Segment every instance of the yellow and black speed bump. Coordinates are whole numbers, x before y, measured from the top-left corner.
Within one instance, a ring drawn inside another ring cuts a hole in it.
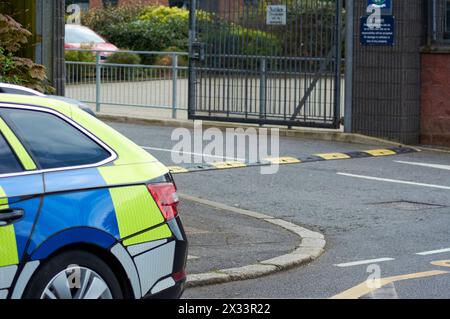
[[[377,149],[364,151],[357,151],[337,153],[325,153],[297,158],[293,157],[277,157],[267,158],[258,162],[251,162],[231,161],[196,164],[178,166],[172,166],[168,167],[172,174],[180,174],[193,172],[219,170],[252,167],[275,165],[287,165],[336,160],[367,158],[391,156],[419,152],[416,149],[408,147],[400,147],[396,148]]]

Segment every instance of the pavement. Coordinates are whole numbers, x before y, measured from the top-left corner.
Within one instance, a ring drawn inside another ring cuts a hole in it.
[[[193,287],[256,278],[282,271],[311,261],[319,257],[323,252],[326,243],[322,234],[314,232],[289,222],[267,215],[226,205],[212,201],[187,195],[180,194],[182,200],[179,211],[183,211],[183,221],[190,246],[187,267],[188,276],[187,281],[187,287]]]
[[[217,271],[224,268],[242,267],[285,254],[295,249],[302,239],[289,232],[272,224],[253,218],[193,202],[182,198],[180,209],[183,223],[189,242],[189,252],[187,274],[196,274]]]
[[[206,199],[233,207],[265,214],[323,234],[327,242],[325,251],[320,257],[305,265],[255,279],[236,281],[187,289],[184,298],[329,298],[333,297],[362,298],[450,298],[450,178],[450,154],[425,149],[420,152],[393,156],[318,162],[284,166],[274,175],[262,175],[258,167],[190,173],[175,176],[179,191],[189,196]],[[144,124],[110,123],[108,123],[143,147],[168,166],[173,165],[171,154],[175,141],[170,140],[173,127]],[[374,140],[361,144],[296,137],[280,136],[280,155],[298,157],[321,153],[358,151],[384,147]],[[382,288],[369,290],[361,285],[370,277],[381,278]]]

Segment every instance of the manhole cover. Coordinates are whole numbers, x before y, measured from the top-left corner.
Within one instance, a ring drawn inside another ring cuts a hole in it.
[[[443,208],[447,206],[433,204],[408,201],[394,201],[390,202],[387,202],[375,203],[371,205],[377,205],[382,206],[387,208],[391,208],[400,210],[415,211],[426,210],[430,209]]]

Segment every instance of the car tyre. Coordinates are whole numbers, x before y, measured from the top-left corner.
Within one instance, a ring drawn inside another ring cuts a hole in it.
[[[23,295],[24,299],[123,299],[124,297],[119,281],[112,270],[102,259],[91,253],[85,251],[78,250],[74,251],[67,251],[50,258],[43,263],[32,277]],[[63,287],[64,293],[58,293],[55,282],[61,287],[61,278],[62,274],[64,279],[69,278],[72,287],[68,292],[66,287]],[[99,291],[105,288],[105,284],[107,288],[104,293],[100,298],[95,298]],[[93,293],[88,294],[83,298],[83,292],[85,293],[93,291]],[[81,278],[75,280],[74,275]],[[93,287],[94,284],[98,286]]]

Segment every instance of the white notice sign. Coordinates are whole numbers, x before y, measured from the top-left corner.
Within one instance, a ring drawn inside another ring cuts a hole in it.
[[[286,5],[268,5],[267,8],[267,25],[286,25],[286,21],[287,13]]]

